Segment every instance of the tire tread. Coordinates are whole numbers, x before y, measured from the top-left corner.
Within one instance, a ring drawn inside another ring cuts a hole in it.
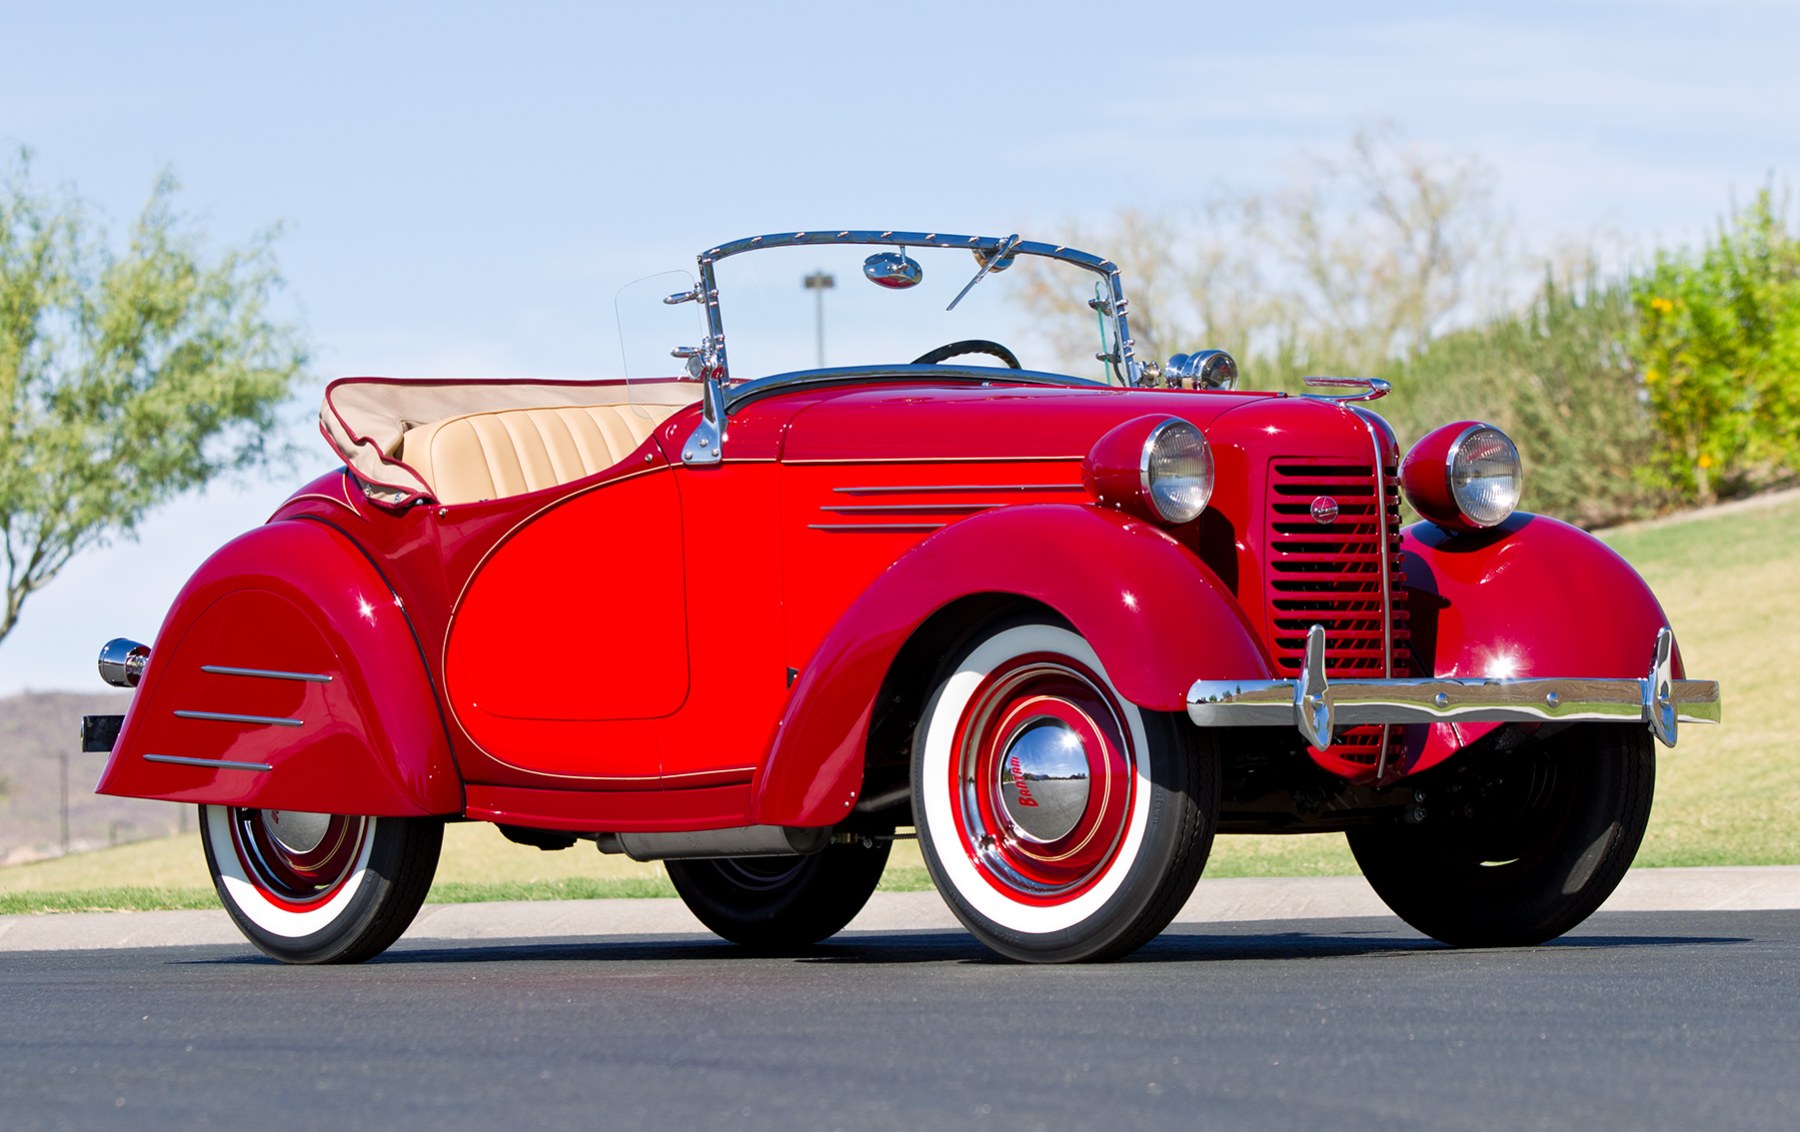
[[[202,843],[214,884],[224,909],[245,937],[262,952],[285,963],[309,965],[361,963],[381,953],[398,940],[416,917],[431,888],[441,851],[444,821],[441,817],[376,818],[366,885],[329,925],[306,937],[286,937],[263,929],[238,907],[222,875],[216,854],[237,852],[230,844],[216,845],[207,814],[208,806],[201,806]]]
[[[1622,880],[1639,848],[1648,823],[1654,791],[1654,750],[1649,733],[1607,725],[1577,729],[1557,737],[1558,747],[1570,747],[1582,737],[1591,738],[1594,750],[1551,750],[1538,757],[1595,760],[1572,782],[1579,821],[1531,867],[1490,886],[1467,863],[1439,850],[1427,826],[1416,830],[1388,827],[1351,832],[1349,846],[1371,887],[1397,916],[1424,934],[1456,947],[1534,946],[1567,933],[1597,911]],[[1606,838],[1601,854],[1575,892],[1567,891],[1567,870],[1584,840],[1598,835]]]
[[[804,862],[800,871],[787,885],[776,891],[748,890],[738,885],[711,859],[669,860],[664,863],[672,884],[687,907],[710,931],[724,939],[752,949],[777,950],[809,946],[837,934],[863,909],[882,877],[892,845],[884,840],[872,848],[850,845],[830,846]]]

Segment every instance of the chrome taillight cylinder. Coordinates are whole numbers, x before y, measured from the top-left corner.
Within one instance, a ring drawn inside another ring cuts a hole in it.
[[[149,646],[124,638],[118,638],[107,642],[101,649],[98,660],[98,668],[101,678],[110,685],[127,688],[136,687],[140,681],[151,651]]]

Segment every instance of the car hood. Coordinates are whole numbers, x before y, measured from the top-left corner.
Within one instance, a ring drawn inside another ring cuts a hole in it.
[[[817,401],[798,410],[787,424],[779,458],[785,461],[1082,459],[1098,437],[1121,422],[1152,414],[1182,417],[1202,428],[1230,410],[1278,395],[1263,393],[1203,393],[1087,387],[1054,388],[1030,387],[911,386],[903,388],[855,389]]]

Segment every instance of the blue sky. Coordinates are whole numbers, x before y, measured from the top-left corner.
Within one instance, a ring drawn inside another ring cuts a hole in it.
[[[182,203],[218,241],[236,242],[277,220],[290,309],[316,342],[315,377],[291,415],[309,419],[325,378],[345,373],[590,375],[619,368],[611,298],[620,285],[655,271],[689,266],[701,246],[756,232],[833,225],[1012,233],[1052,240],[1069,221],[1099,222],[1122,206],[1177,208],[1218,187],[1276,184],[1308,149],[1333,150],[1359,127],[1390,120],[1427,148],[1477,156],[1496,172],[1495,194],[1528,240],[1616,231],[1638,248],[1700,238],[1733,200],[1793,177],[1800,154],[1800,5],[1782,2],[1213,4],[557,5],[115,5],[0,2],[0,146],[33,148],[39,181],[76,187],[122,232],[165,166],[183,181]],[[210,549],[262,518],[303,476],[297,469],[174,504],[145,524],[139,540],[85,556],[27,605],[21,626],[0,645],[0,691],[97,687],[91,658],[108,635],[152,637],[175,590]],[[324,469],[331,456],[302,423],[303,470]]]

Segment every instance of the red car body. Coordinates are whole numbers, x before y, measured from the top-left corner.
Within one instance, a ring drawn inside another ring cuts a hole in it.
[[[1390,429],[1364,405],[1322,396],[1061,383],[1001,369],[898,365],[885,370],[823,371],[732,404],[717,463],[684,462],[706,422],[700,390],[609,466],[539,489],[450,504],[423,492],[383,499],[349,466],[319,477],[210,559],[181,592],[157,636],[98,790],[234,810],[491,821],[538,840],[770,828],[837,832],[908,827],[914,739],[946,658],[973,627],[1031,611],[1088,641],[1116,695],[1144,713],[1187,713],[1198,680],[1287,687],[1306,676],[1309,629],[1324,627],[1324,676],[1334,681],[1519,680],[1575,677],[1643,681],[1667,618],[1636,572],[1597,539],[1553,519],[1520,513],[1484,530],[1400,524],[1400,449]],[[1410,785],[1541,721],[1482,718],[1339,727],[1329,746],[1261,724],[1220,731],[1220,798],[1207,830],[1329,830],[1408,820],[1419,808]],[[1172,418],[1201,430],[1214,462],[1211,496],[1197,520],[1162,523],[1128,498],[1143,428]],[[561,382],[570,400],[628,401],[624,385]],[[382,378],[334,382],[326,411],[349,390],[378,394]],[[1002,937],[995,946],[1034,959],[1031,947]]]

